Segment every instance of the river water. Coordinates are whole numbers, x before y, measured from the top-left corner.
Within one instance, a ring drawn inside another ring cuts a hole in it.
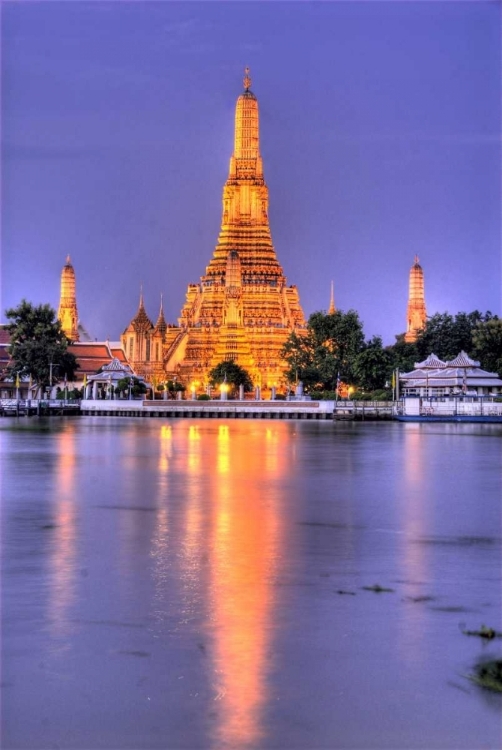
[[[292,750],[447,748],[472,750],[501,747],[502,696],[479,689],[468,677],[477,659],[502,653],[502,639],[489,642],[462,634],[461,629],[501,628],[501,426],[232,420],[150,420],[84,417],[71,419],[1,419],[0,428],[2,499],[2,748],[212,749],[273,748]],[[377,592],[363,588],[377,585],[390,590]]]

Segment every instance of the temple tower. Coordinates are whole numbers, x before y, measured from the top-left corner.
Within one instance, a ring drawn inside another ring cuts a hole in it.
[[[334,299],[334,283],[335,282],[331,281],[331,288],[330,305],[328,310],[328,314],[333,314],[337,311],[336,310]]]
[[[61,280],[60,301],[58,311],[58,318],[61,323],[64,333],[71,341],[75,342],[79,341],[78,320],[78,316],[76,300],[76,285],[75,272],[68,255],[61,274]]]
[[[424,293],[424,277],[422,268],[419,264],[418,256],[415,256],[415,261],[410,271],[409,282],[409,298],[407,310],[407,329],[404,338],[406,342],[413,342],[416,340],[418,331],[424,328],[427,318]]]
[[[192,382],[204,383],[211,368],[226,358],[230,358],[249,371],[256,384],[264,388],[280,385],[286,365],[279,353],[292,330],[303,330],[306,325],[296,286],[289,286],[273,247],[268,214],[268,189],[265,183],[260,149],[258,100],[251,90],[251,79],[246,68],[243,93],[236,99],[234,147],[230,161],[228,178],[223,189],[221,227],[216,247],[200,283],[189,285],[179,321],[179,334],[169,330],[165,350],[165,363],[167,372],[177,372],[185,383]]]

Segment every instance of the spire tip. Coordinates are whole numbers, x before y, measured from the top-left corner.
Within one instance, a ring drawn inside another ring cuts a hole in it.
[[[243,82],[245,91],[251,90],[250,89],[251,85],[251,81],[250,74],[249,76],[250,71],[249,67],[245,67],[245,76]]]

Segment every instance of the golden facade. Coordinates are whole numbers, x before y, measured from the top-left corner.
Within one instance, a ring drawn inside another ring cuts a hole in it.
[[[160,381],[176,376],[186,387],[193,383],[199,392],[207,387],[209,371],[224,360],[232,360],[247,370],[256,385],[266,389],[284,383],[285,362],[281,357],[281,350],[292,331],[305,331],[306,325],[296,286],[289,286],[273,246],[268,215],[268,189],[264,179],[262,158],[260,154],[258,101],[252,90],[247,68],[243,91],[236,103],[234,149],[230,161],[229,174],[223,190],[221,229],[213,255],[199,283],[189,284],[184,305],[177,326],[153,326],[144,309],[142,300],[137,314],[121,337],[125,353],[132,367],[145,378]],[[163,353],[160,364],[156,347],[160,341]]]
[[[165,344],[168,327],[164,315],[162,297],[161,300],[160,309],[157,321],[154,325],[148,316],[144,306],[143,295],[141,291],[138,311],[121,336],[121,343],[128,362],[135,373],[156,385],[166,380],[163,361]]]
[[[406,342],[414,342],[417,337],[418,331],[425,327],[427,317],[424,293],[424,279],[423,270],[419,264],[418,256],[415,256],[415,261],[410,271],[409,284],[409,298],[407,310],[407,329],[404,338]]]
[[[200,283],[189,285],[184,306],[179,320],[180,332],[166,347],[166,370],[179,372],[181,381],[205,384],[210,370],[223,360],[233,360],[249,372],[255,384],[267,389],[283,381],[286,365],[281,356],[281,350],[291,331],[305,329],[305,321],[296,286],[288,286],[272,242],[268,213],[268,189],[264,179],[262,158],[260,154],[258,101],[252,90],[247,69],[243,90],[236,103],[234,150],[230,160],[229,174],[223,190],[221,229],[216,247]]]
[[[78,320],[78,316],[76,300],[76,285],[75,272],[70,260],[70,256],[68,254],[65,266],[63,268],[61,276],[61,282],[60,301],[58,311],[58,318],[61,323],[65,335],[72,341],[79,341]]]

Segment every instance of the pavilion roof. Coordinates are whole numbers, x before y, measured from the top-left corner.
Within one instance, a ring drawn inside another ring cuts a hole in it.
[[[462,350],[457,356],[456,358],[448,362],[447,365],[451,367],[480,367],[480,362],[472,359]]]
[[[414,365],[416,369],[432,368],[435,369],[447,366],[445,362],[441,360],[432,352],[423,362],[417,363]]]

